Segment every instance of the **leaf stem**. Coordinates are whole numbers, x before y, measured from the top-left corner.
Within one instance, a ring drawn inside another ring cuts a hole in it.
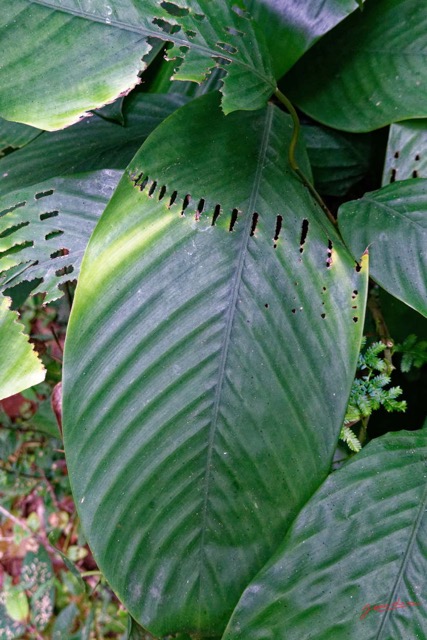
[[[336,226],[337,222],[335,218],[313,185],[300,168],[295,156],[296,146],[298,142],[300,131],[300,124],[298,116],[294,107],[287,97],[276,87],[274,94],[277,98],[287,109],[293,121],[293,131],[288,153],[288,158],[291,169],[296,173],[302,182],[307,188],[312,196],[326,214],[329,220]]]
[[[390,374],[395,368],[392,361],[392,350],[394,343],[391,337],[382,312],[378,292],[378,287],[375,285],[369,293],[367,305],[373,317],[378,335],[385,346],[384,354],[384,358],[387,364],[387,373]]]

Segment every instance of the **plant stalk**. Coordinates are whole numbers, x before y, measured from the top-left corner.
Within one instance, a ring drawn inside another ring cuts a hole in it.
[[[331,223],[335,226],[337,225],[337,221],[313,185],[300,168],[296,159],[295,154],[300,132],[300,124],[298,116],[294,107],[287,97],[276,87],[274,94],[277,98],[285,107],[291,116],[293,123],[293,131],[288,153],[288,158],[291,169],[296,173],[302,182],[307,188],[312,196],[326,214]]]

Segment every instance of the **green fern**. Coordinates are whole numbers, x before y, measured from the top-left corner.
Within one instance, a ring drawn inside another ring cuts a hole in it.
[[[351,429],[347,426],[343,425],[340,432],[340,439],[345,442],[350,449],[351,450],[356,453],[360,451],[362,447],[361,443],[357,437]]]
[[[415,334],[410,334],[404,341],[402,344],[395,345],[394,349],[394,353],[402,353],[402,357],[400,365],[401,372],[408,373],[412,368],[420,369],[427,361],[427,340],[419,341]]]
[[[405,411],[407,407],[406,401],[398,399],[402,392],[399,386],[387,388],[391,381],[391,377],[387,372],[390,368],[386,361],[379,356],[387,346],[381,342],[375,342],[365,349],[367,338],[363,338],[357,366],[357,376],[353,382],[343,426],[340,433],[340,439],[345,442],[352,451],[357,452],[362,448],[362,444],[350,427],[361,421],[366,421],[373,412],[382,406],[388,412]]]

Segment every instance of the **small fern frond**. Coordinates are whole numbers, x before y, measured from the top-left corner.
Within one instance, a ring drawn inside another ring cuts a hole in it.
[[[353,431],[349,427],[344,425],[341,429],[340,434],[340,439],[345,442],[352,451],[356,453],[361,450],[362,446],[359,440]]]

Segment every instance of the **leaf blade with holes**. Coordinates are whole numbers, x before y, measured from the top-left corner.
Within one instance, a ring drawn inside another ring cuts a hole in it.
[[[364,640],[392,638],[424,637],[427,614],[423,601],[426,585],[426,505],[427,495],[426,474],[427,432],[423,431],[391,433],[373,441],[342,468],[331,475],[300,513],[277,553],[244,592],[224,635],[224,640],[251,638],[285,638],[292,640],[308,637],[315,628],[318,640]],[[406,603],[417,601],[418,605],[392,608],[398,601]],[[389,605],[389,609],[372,610],[373,605]],[[362,612],[368,603],[372,606],[363,619]]]
[[[426,289],[427,273],[426,247],[427,243],[427,179],[420,179],[394,183],[375,192],[369,193],[359,200],[346,203],[340,207],[338,220],[342,236],[355,257],[369,246],[371,276],[387,291],[424,315],[427,315],[427,293]]]
[[[278,152],[291,139],[291,119],[272,105],[255,113],[221,114],[218,95],[210,94],[191,102],[168,119],[151,135],[124,175],[89,244],[76,293],[64,356],[64,439],[69,472],[86,535],[101,568],[134,618],[157,636],[182,631],[219,636],[244,585],[269,556],[286,526],[328,471],[354,373],[362,328],[367,269],[358,272],[332,227]],[[300,149],[300,163],[305,169],[308,161]],[[304,401],[315,387],[313,404]],[[334,249],[328,249],[328,237],[334,240]],[[316,335],[309,328],[318,323]]]
[[[16,0],[13,4],[6,0],[0,0],[2,38],[5,43],[0,80],[0,110],[4,117],[50,130],[61,128],[75,122],[87,112],[115,99],[119,94],[127,92],[139,82],[139,72],[147,65],[142,60],[150,51],[152,38],[172,42],[173,46],[167,53],[170,58],[183,60],[175,75],[177,79],[201,82],[216,65],[226,66],[227,72],[223,87],[223,108],[227,112],[237,109],[255,109],[263,106],[275,89],[275,80],[270,67],[270,60],[262,32],[237,5],[221,0],[192,0],[189,9],[185,0],[163,1],[143,0],[137,4],[128,0],[85,4],[75,0]],[[25,88],[30,80],[32,87],[31,98]]]
[[[2,355],[2,365],[0,369],[0,399],[6,398],[43,381],[46,373],[42,364],[32,346],[28,340],[28,336],[23,333],[23,326],[18,321],[18,313],[9,309],[10,301],[7,297],[0,296],[0,348]]]
[[[371,131],[400,120],[427,117],[427,106],[424,98],[427,85],[427,66],[424,61],[427,44],[427,15],[424,5],[416,0],[378,0],[374,3],[366,3],[363,13],[356,12],[312,48],[286,77],[289,88],[289,96],[303,111],[322,123],[335,128],[355,132]]]
[[[427,119],[421,119],[393,124],[390,128],[382,181],[383,186],[393,182],[413,178],[427,178]]]
[[[78,277],[81,261],[90,236],[97,222],[109,200],[122,174],[122,171],[105,170],[60,178],[54,178],[43,183],[10,193],[0,199],[0,291],[5,291],[25,281],[41,280],[31,293],[45,293],[45,304],[62,296],[63,292],[59,287]]]

